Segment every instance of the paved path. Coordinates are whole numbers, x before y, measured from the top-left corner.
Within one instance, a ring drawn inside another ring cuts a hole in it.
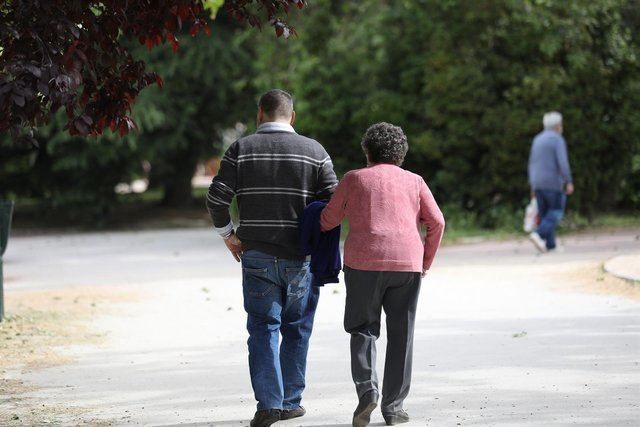
[[[575,423],[597,425],[638,425],[640,385],[640,301],[628,297],[587,292],[572,276],[598,268],[599,263],[620,254],[640,251],[639,230],[593,236],[575,236],[564,239],[565,253],[538,255],[526,240],[444,247],[423,286],[417,321],[413,386],[405,406],[415,420],[408,425],[563,425]],[[91,326],[110,335],[108,341],[100,347],[85,346],[66,349],[77,358],[74,364],[23,373],[18,369],[5,375],[26,380],[43,387],[30,396],[47,404],[58,403],[94,408],[87,416],[115,420],[115,424],[247,426],[254,405],[248,375],[239,268],[209,230],[177,230],[152,232],[92,234],[58,237],[29,237],[12,239],[5,261],[6,293],[74,286],[128,285],[143,295],[140,301],[123,306],[126,314],[101,318]],[[322,292],[308,364],[308,387],[303,401],[309,412],[303,419],[277,424],[287,426],[348,426],[357,400],[349,374],[348,339],[341,326],[344,300],[344,285],[329,286]],[[57,420],[63,424],[75,424],[82,420],[70,417]],[[376,412],[372,425],[383,425],[381,416]],[[385,339],[379,339],[379,348],[384,349]]]

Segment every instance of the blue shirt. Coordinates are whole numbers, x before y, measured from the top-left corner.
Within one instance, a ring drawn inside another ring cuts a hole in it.
[[[563,137],[558,133],[552,130],[544,130],[534,138],[530,153],[528,166],[529,184],[533,190],[546,190],[563,191],[566,184],[572,182],[571,170],[569,164],[566,143]]]

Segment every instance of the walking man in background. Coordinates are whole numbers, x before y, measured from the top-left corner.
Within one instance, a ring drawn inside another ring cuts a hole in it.
[[[304,416],[306,410],[300,405],[305,383],[305,372],[308,346],[319,296],[319,289],[313,286],[309,262],[299,251],[298,220],[307,204],[316,200],[328,200],[338,184],[331,160],[324,148],[316,141],[297,134],[292,126],[295,119],[292,97],[288,93],[275,89],[261,96],[257,117],[258,131],[233,143],[223,156],[220,170],[210,186],[206,203],[215,228],[236,260],[242,262],[244,306],[248,316],[247,324],[250,374],[257,405],[257,410],[250,427],[267,427],[278,421]],[[229,207],[234,197],[238,198],[239,226],[236,233],[229,212]]]
[[[529,183],[538,205],[540,223],[536,231],[530,233],[529,237],[539,251],[544,252],[554,250],[556,246],[555,230],[564,213],[566,199],[566,195],[571,195],[574,190],[568,158],[566,143],[562,135],[563,131],[562,114],[554,111],[545,114],[543,118],[544,130],[534,138],[530,154],[528,166]]]

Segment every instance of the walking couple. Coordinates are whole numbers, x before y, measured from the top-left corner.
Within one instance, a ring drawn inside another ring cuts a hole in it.
[[[347,293],[344,320],[345,330],[351,334],[351,370],[359,401],[353,416],[353,426],[366,426],[381,396],[375,367],[376,353],[375,342],[380,332],[381,310],[385,310],[388,340],[380,409],[388,426],[410,420],[402,405],[410,389],[414,325],[421,280],[429,269],[440,244],[444,228],[444,217],[423,178],[400,168],[409,148],[402,128],[386,123],[373,124],[366,132],[361,143],[368,167],[348,172],[338,184],[330,156],[319,143],[296,133],[293,127],[295,116],[292,97],[282,90],[272,90],[261,96],[257,117],[258,131],[233,143],[222,157],[220,170],[209,188],[207,203],[215,228],[236,260],[242,263],[244,306],[248,316],[247,320],[250,376],[258,406],[251,427],[269,426],[276,422],[303,416],[306,411],[301,405],[309,340],[319,296],[319,287],[315,286],[309,258],[301,254],[299,247],[299,223],[306,206],[315,201],[327,201],[318,218],[318,229],[328,233],[338,227],[345,218],[349,221],[349,231],[345,245],[344,275]],[[239,207],[239,225],[235,231],[228,209],[235,196]],[[426,239],[422,238],[419,227],[426,225]]]

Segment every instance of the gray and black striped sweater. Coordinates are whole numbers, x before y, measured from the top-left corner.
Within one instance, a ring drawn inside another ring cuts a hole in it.
[[[222,158],[220,170],[210,186],[206,203],[216,230],[223,235],[231,231],[233,226],[229,212],[229,207],[234,197],[237,197],[240,224],[236,232],[246,250],[254,249],[279,257],[290,259],[300,259],[298,236],[298,222],[305,206],[315,200],[328,200],[335,189],[337,181],[332,162],[325,149],[316,141],[291,131],[283,131],[279,126],[261,128],[256,133],[240,139],[231,145]]]

